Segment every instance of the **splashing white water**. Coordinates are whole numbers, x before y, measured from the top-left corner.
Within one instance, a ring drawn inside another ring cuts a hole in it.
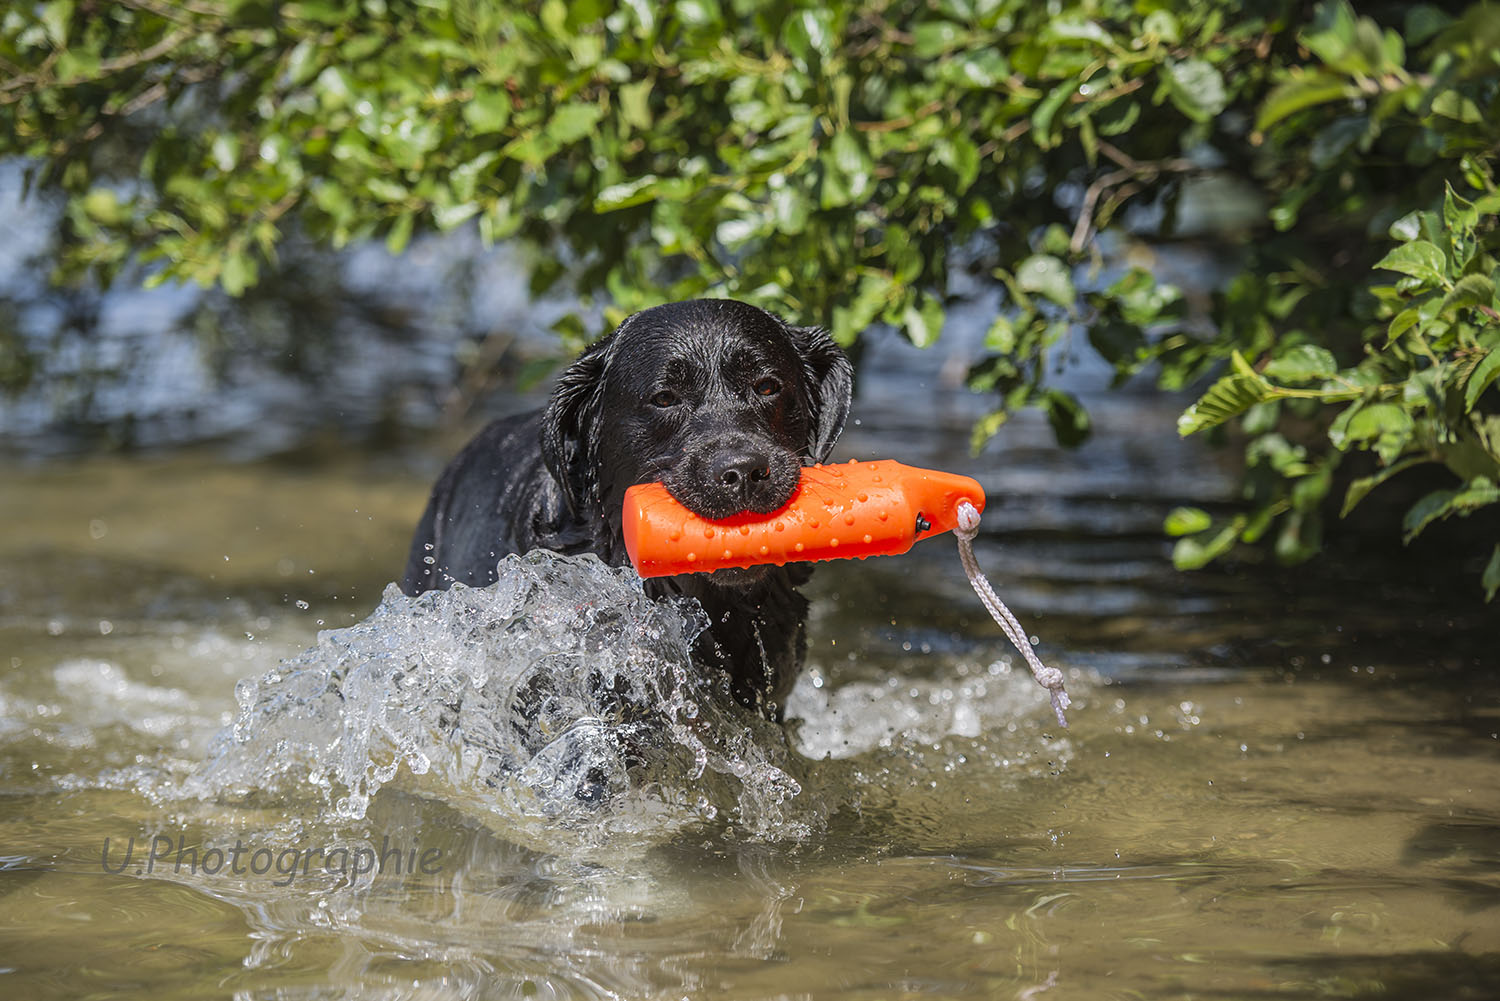
[[[633,572],[609,568],[592,556],[568,557],[541,551],[501,561],[499,582],[482,590],[461,586],[411,599],[390,585],[374,613],[354,627],[320,633],[317,646],[236,688],[239,710],[233,725],[220,734],[210,759],[182,787],[191,795],[224,799],[314,795],[329,820],[361,818],[376,791],[393,781],[464,807],[519,840],[555,843],[561,830],[591,841],[660,835],[697,820],[725,819],[753,838],[803,838],[824,816],[793,775],[782,730],[736,705],[693,667],[688,650],[704,623],[695,604],[648,599]]]

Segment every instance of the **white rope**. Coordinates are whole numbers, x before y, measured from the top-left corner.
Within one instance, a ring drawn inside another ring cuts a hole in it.
[[[976,508],[968,500],[961,500],[957,506],[958,524],[955,530],[961,560],[971,585],[982,602],[1016,648],[1021,652],[1037,682],[1050,691],[1052,707],[1061,726],[1068,726],[1064,713],[1071,701],[1064,688],[1064,675],[1059,669],[1046,667],[1036,655],[1024,631],[1014,616],[996,594],[980,569],[972,549],[972,542],[977,535],[980,517]]]

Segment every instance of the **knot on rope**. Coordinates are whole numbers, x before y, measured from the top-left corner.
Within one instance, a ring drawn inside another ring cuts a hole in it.
[[[1068,726],[1064,710],[1072,703],[1064,688],[1064,676],[1061,670],[1045,666],[1037,656],[1019,622],[999,598],[980,569],[972,549],[972,542],[976,538],[980,521],[979,511],[968,500],[961,500],[957,507],[958,524],[955,529],[961,561],[972,587],[995,621],[1022,655],[1037,682],[1050,691],[1052,707],[1060,726]]]

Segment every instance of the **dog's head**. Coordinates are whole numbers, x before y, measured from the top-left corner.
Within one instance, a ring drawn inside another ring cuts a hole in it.
[[[845,423],[851,399],[852,367],[839,347],[820,329],[793,327],[764,310],[732,300],[695,300],[650,308],[628,318],[614,333],[589,348],[561,377],[543,420],[542,456],[575,514],[594,504],[613,535],[618,536],[625,489],[638,483],[661,481],[678,501],[703,518],[720,519],[746,510],[766,514],[786,504],[797,486],[802,465],[825,460]]]

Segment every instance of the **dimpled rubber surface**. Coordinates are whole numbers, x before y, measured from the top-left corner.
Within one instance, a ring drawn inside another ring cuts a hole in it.
[[[697,516],[675,500],[661,483],[637,485],[626,491],[622,529],[627,552],[641,578],[768,564],[901,554],[920,539],[951,530],[957,523],[957,504],[965,498],[982,512],[985,498],[978,482],[969,477],[903,465],[890,459],[814,466],[803,468],[800,484],[785,507],[770,514],[744,513],[714,522]],[[930,526],[919,531],[918,515]]]

